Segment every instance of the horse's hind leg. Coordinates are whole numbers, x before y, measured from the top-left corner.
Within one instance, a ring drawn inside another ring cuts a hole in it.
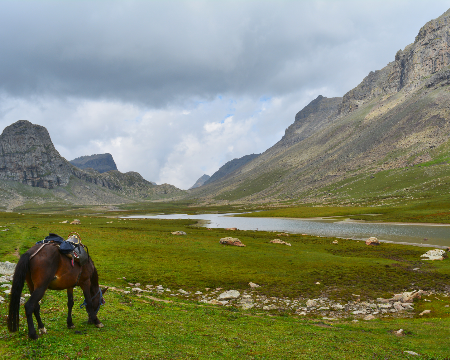
[[[68,300],[68,304],[67,302],[68,307],[67,326],[70,329],[76,328],[75,327],[74,323],[73,325],[72,316],[72,309],[74,304],[73,295],[73,288],[68,288],[67,290]]]
[[[46,332],[44,325],[40,317],[40,307],[39,302],[42,298],[46,290],[43,286],[34,290],[29,299],[25,304],[25,311],[27,319],[28,327],[28,334],[29,338],[34,339],[38,338],[34,325],[33,320],[33,314],[34,314],[38,323],[38,329],[41,334]]]
[[[40,313],[40,305],[38,300],[35,304],[33,313],[35,317],[38,324],[39,334],[46,334],[47,332],[41,318]],[[34,287],[31,281],[28,284],[27,282],[30,293],[31,295],[34,291]]]

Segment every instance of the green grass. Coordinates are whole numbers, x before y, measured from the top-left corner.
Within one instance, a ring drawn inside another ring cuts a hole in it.
[[[332,245],[332,238],[292,235],[287,238],[292,247],[268,244],[275,234],[267,232],[231,231],[193,227],[191,220],[120,220],[96,216],[78,214],[81,225],[73,226],[59,222],[73,219],[74,215],[0,213],[0,225],[10,229],[0,235],[0,261],[16,261],[15,248],[21,253],[51,231],[65,237],[72,231],[78,231],[94,259],[102,284],[124,288],[127,282],[158,285],[175,289],[181,288],[192,291],[220,287],[224,289],[248,290],[250,280],[261,285],[257,290],[260,295],[305,299],[323,296],[347,301],[359,293],[362,299],[372,299],[414,289],[445,291],[450,281],[450,260],[434,263],[420,261],[424,248],[388,244],[369,248],[363,242],[339,239],[339,245]],[[423,318],[416,314],[431,305],[421,300],[416,304],[415,319],[394,318],[356,323],[344,319],[330,323],[319,319],[303,318],[284,312],[261,313],[254,309],[247,311],[234,308],[219,307],[168,297],[170,303],[109,291],[105,295],[107,303],[98,313],[106,328],[100,329],[86,325],[86,313],[76,306],[82,302],[81,291],[77,288],[75,295],[74,321],[77,327],[73,331],[65,327],[66,293],[48,291],[42,302],[43,319],[50,333],[35,341],[27,340],[24,318],[19,333],[9,334],[6,328],[7,304],[0,304],[0,357],[8,358],[133,359],[149,358],[160,359],[218,359],[229,358],[258,359],[306,359],[405,358],[403,351],[410,350],[422,354],[425,359],[444,359],[450,351],[447,339],[450,334],[449,298],[437,295],[432,304],[433,313]],[[243,248],[220,246],[219,238],[230,235],[237,237],[247,246]],[[188,235],[178,237],[170,233],[182,229]],[[393,333],[402,327],[406,336],[398,337]],[[420,272],[411,270],[420,266]]]

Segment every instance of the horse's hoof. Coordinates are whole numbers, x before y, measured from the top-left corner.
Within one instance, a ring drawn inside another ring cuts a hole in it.
[[[39,333],[40,335],[47,334],[47,331],[45,327],[44,328],[40,328],[39,331]]]
[[[73,325],[67,325],[68,329],[74,329],[75,327],[75,325],[71,324]]]
[[[29,339],[33,340],[37,340],[38,338],[38,336],[35,332],[34,334],[30,334],[28,335]]]
[[[96,324],[97,329],[98,328],[101,328],[105,326],[100,322],[101,323]]]

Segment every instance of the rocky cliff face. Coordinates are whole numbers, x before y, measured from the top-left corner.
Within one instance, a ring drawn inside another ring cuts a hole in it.
[[[107,153],[103,154],[96,154],[88,156],[82,156],[70,161],[70,163],[80,169],[84,169],[91,168],[101,173],[113,170],[118,170],[114,160],[111,154]]]
[[[3,132],[0,136],[0,179],[11,180],[18,181],[32,186],[50,189],[56,186],[63,186],[67,185],[72,174],[72,166],[63,158],[60,155],[53,145],[47,130],[41,126],[32,124],[26,120],[20,120],[15,123],[5,128]]]
[[[396,93],[403,89],[412,90],[419,86],[422,80],[427,77],[431,76],[448,68],[450,64],[450,33],[449,29],[450,21],[450,10],[438,18],[429,22],[421,28],[413,44],[408,45],[404,50],[399,50],[395,56],[395,60],[379,71],[372,72],[354,89],[345,94],[339,110],[340,114],[345,115],[357,109],[363,104],[380,95],[387,95]]]

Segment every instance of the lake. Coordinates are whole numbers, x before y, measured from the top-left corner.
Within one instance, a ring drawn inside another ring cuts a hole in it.
[[[413,244],[425,246],[450,247],[450,225],[434,224],[383,223],[371,222],[353,221],[346,218],[316,219],[259,218],[232,216],[238,214],[202,214],[196,215],[176,214],[168,215],[136,215],[131,218],[174,219],[190,219],[207,221],[201,226],[212,228],[236,228],[240,230],[254,230],[298,233],[319,236],[358,239],[366,239],[373,236],[382,241]]]

